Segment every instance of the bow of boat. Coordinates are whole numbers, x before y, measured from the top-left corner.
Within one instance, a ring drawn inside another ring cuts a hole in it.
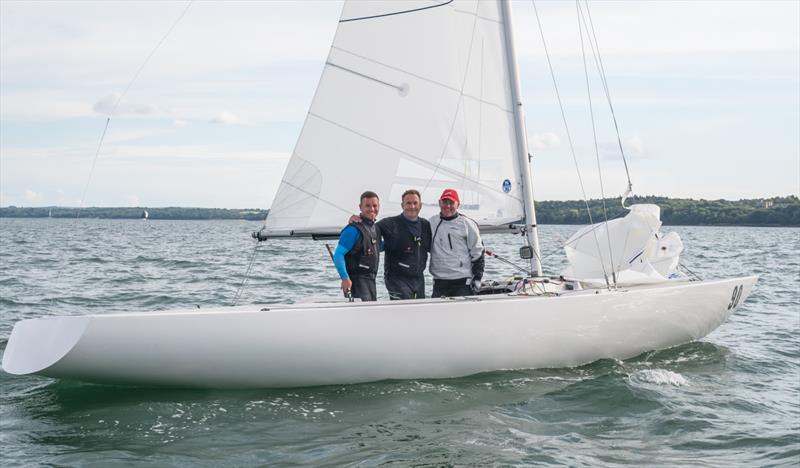
[[[44,318],[23,320],[16,324],[10,336],[3,356],[2,367],[5,372],[16,375],[22,375],[39,373],[54,365],[70,352],[80,340],[86,330],[91,319],[91,316],[58,316]]]

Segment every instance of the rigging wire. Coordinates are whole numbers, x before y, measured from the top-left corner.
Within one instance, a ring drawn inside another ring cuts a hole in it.
[[[257,252],[262,242],[256,242],[255,246],[251,254],[247,269],[241,284],[240,285],[235,294],[232,302],[232,306],[236,306],[245,288],[247,282],[250,276]]]
[[[688,268],[685,264],[679,262],[679,266],[686,270],[688,272],[696,279],[700,281],[702,281],[702,278],[697,274],[693,271]]]
[[[625,201],[632,191],[632,184],[629,169],[622,142],[617,119],[613,106],[609,88],[599,47],[599,43],[597,39],[588,3],[588,0],[584,0],[585,4],[587,18],[592,40],[590,43],[598,70],[614,125],[617,141],[624,167],[627,179],[627,187],[625,192],[621,198],[621,203],[624,208],[629,209],[625,205]]]
[[[613,284],[616,289],[617,284],[617,280],[610,236],[610,232],[608,222],[608,214],[605,199],[603,178],[600,160],[597,134],[589,75],[587,63],[584,36],[584,27],[586,27],[586,22],[580,4],[580,0],[576,0],[577,17],[581,48],[582,59],[586,84],[587,96],[591,125],[594,143],[594,148],[599,180],[601,199],[609,258]]]
[[[128,92],[144,68],[174,29],[185,15],[192,4],[194,0],[189,0],[186,6],[182,12],[177,18],[166,32],[161,39],[151,51],[135,73],[133,77],[117,100],[117,101],[111,113],[111,117],[115,114],[118,107],[124,97]]]
[[[487,250],[486,253],[487,256],[492,257],[526,274],[527,276],[530,272],[528,270],[501,256],[496,254],[494,251]]]
[[[156,45],[150,52],[134,74],[134,75],[122,92],[117,98],[112,110],[107,117],[104,129],[99,142],[90,170],[79,205],[76,215],[78,217],[85,202],[85,198],[97,163],[108,128],[112,118],[116,116],[116,113],[122,101],[133,85],[146,65],[185,15],[194,0],[189,0],[185,8]]]
[[[95,154],[90,167],[90,171],[79,202],[78,208],[76,211],[75,218],[78,219],[80,215],[82,209],[84,205],[85,199],[96,165],[102,146],[104,139],[110,124],[111,117],[109,116],[106,120]]]
[[[569,145],[570,150],[575,167],[579,182],[590,225],[594,225],[583,181],[578,163],[573,141],[569,128],[563,104],[558,87],[548,48],[546,42],[538,11],[535,0],[531,0],[534,10],[542,42],[556,95]],[[601,266],[603,270],[607,288],[610,289],[610,285],[604,263],[601,257]],[[596,246],[598,252],[600,252],[599,240],[594,229],[592,229]]]
[[[185,8],[156,45],[150,52],[134,74],[133,78],[129,81],[123,92],[118,97],[111,111],[107,117],[105,123],[96,151],[94,155],[88,176],[82,192],[78,207],[75,216],[76,221],[79,217],[81,212],[85,204],[86,197],[102,148],[112,117],[114,117],[119,106],[123,98],[129,91],[143,69],[173,30],[185,15],[194,0],[189,0]],[[63,269],[59,269],[53,285],[58,285]],[[53,298],[53,305],[55,305],[55,298]]]
[[[431,174],[421,192],[424,193],[429,187],[434,178],[438,173],[444,161],[448,146],[452,138],[458,119],[459,113],[464,114],[463,106],[464,94],[464,90],[469,74],[470,64],[472,60],[472,54],[475,43],[475,33],[478,22],[478,4],[476,4],[476,12],[473,18],[473,22],[471,31],[466,64],[463,75],[461,78],[461,85],[458,91],[459,95],[456,103],[455,110],[448,134],[434,168]],[[467,174],[465,170],[462,180],[462,187]],[[481,73],[483,70],[483,63],[481,63]],[[484,77],[481,76],[481,83]],[[483,54],[480,58],[483,59]]]

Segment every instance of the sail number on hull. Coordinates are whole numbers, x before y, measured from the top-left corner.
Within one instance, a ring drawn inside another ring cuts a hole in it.
[[[735,286],[732,292],[731,300],[727,308],[729,310],[738,306],[742,293],[743,289],[743,285]]]

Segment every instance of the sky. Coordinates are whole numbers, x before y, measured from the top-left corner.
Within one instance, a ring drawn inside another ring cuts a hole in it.
[[[269,208],[313,96],[341,11],[341,2],[146,2],[0,1],[0,206],[169,206],[239,208]],[[800,194],[800,3],[796,1],[629,1],[589,2],[635,194],[714,199],[757,198]],[[534,194],[537,200],[581,199],[581,192],[531,1],[514,2],[516,41],[533,169]],[[574,2],[538,0],[537,5],[588,198],[601,196]],[[625,175],[605,101],[594,91],[604,195],[617,196],[625,190]],[[113,114],[100,146],[107,118]]]

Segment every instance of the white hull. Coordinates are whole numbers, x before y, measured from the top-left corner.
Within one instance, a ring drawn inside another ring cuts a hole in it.
[[[556,296],[480,296],[476,298],[365,303],[301,304],[286,306],[271,305],[106,315],[66,316],[27,320],[17,323],[9,339],[2,363],[5,372],[112,383],[223,388],[282,387],[356,383],[390,379],[449,378],[502,369],[551,368],[580,365],[604,358],[628,359],[648,350],[663,349],[702,338],[723,323],[749,295],[757,276],[713,281],[674,283],[626,288],[615,291],[575,291]],[[740,287],[740,299],[731,307],[734,288]]]

